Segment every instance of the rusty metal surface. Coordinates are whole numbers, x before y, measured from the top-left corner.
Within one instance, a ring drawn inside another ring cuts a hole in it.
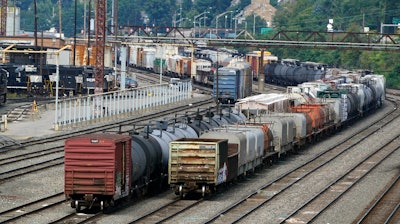
[[[325,105],[321,104],[308,104],[306,105],[296,106],[292,107],[292,111],[295,112],[303,112],[307,114],[308,114],[312,121],[312,126],[314,129],[315,130],[320,130],[325,124],[325,120],[324,107],[326,107]]]
[[[169,176],[169,184],[196,182],[211,184],[217,184],[219,170],[225,165],[226,166],[228,155],[228,145],[227,140],[213,139],[178,139],[180,140],[170,142]]]

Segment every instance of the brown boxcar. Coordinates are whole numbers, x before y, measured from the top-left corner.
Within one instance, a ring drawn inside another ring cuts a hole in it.
[[[228,140],[224,139],[197,139],[184,138],[170,142],[169,165],[168,173],[170,186],[174,189],[176,194],[183,196],[189,192],[195,192],[202,193],[204,195],[212,192],[219,185],[231,181],[237,177],[238,157],[238,148],[237,144],[228,144]]]
[[[114,202],[130,195],[131,175],[132,175],[131,154],[131,137],[127,135],[116,135],[103,133],[101,134],[90,134],[72,138],[65,141],[65,177],[64,190],[67,199],[71,199],[71,206],[79,212],[82,207],[91,208],[97,205],[102,209],[112,206]]]

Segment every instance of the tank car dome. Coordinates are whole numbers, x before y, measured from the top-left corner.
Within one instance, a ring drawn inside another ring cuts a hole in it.
[[[197,138],[198,136],[198,135],[194,129],[192,127],[185,123],[178,123],[176,124],[179,129],[184,130],[186,134],[185,134],[187,138]]]
[[[212,127],[212,125],[204,121],[195,120],[188,124],[191,127],[195,130],[198,136],[200,136],[201,133],[207,130],[210,130]]]

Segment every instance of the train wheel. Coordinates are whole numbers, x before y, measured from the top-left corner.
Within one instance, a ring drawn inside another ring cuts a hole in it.
[[[179,196],[182,198],[184,198],[183,190],[183,186],[181,184],[179,187]]]
[[[77,213],[81,211],[81,206],[80,206],[78,201],[75,201],[75,208]]]
[[[75,204],[76,206],[75,201],[71,201],[71,205],[70,203],[72,209],[73,208],[77,208],[75,206]]]

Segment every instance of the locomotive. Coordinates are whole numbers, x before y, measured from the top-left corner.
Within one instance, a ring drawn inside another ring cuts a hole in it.
[[[7,72],[7,80],[9,92],[18,93],[26,93],[37,96],[43,96],[54,95],[55,90],[56,72],[56,65],[44,65],[40,66],[30,65],[8,64],[1,64],[0,68]],[[70,92],[75,95],[79,93],[86,94],[94,93],[94,67],[90,66],[81,66],[59,65],[59,90],[61,94],[70,94]],[[105,68],[104,91],[108,91],[109,89],[114,87],[114,80],[112,75],[113,69],[109,68]]]
[[[215,114],[210,110],[204,115],[198,114],[192,117],[184,116],[170,120],[162,120],[150,125],[145,125],[142,131],[133,131],[128,134],[118,133],[105,133],[69,138],[65,143],[65,197],[71,200],[71,206],[80,212],[84,208],[98,207],[105,209],[134,195],[159,192],[160,187],[170,186],[177,195],[184,196],[193,192],[198,192],[204,195],[214,192],[218,187],[254,171],[256,167],[266,163],[272,163],[289,152],[301,148],[305,145],[334,132],[348,122],[359,118],[383,105],[385,98],[385,78],[379,75],[369,75],[362,78],[359,83],[340,83],[335,86],[331,83],[311,82],[302,86],[288,87],[288,93],[257,95],[242,99],[235,103],[235,107],[229,107]]]

